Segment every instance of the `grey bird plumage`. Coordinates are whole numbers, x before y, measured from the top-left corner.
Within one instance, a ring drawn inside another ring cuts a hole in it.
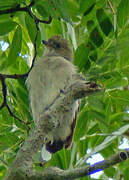
[[[43,41],[46,47],[43,57],[39,60],[35,62],[34,66],[29,74],[29,75],[26,82],[29,93],[30,102],[30,106],[32,111],[32,114],[35,124],[38,122],[42,114],[50,105],[59,94],[62,91],[66,89],[64,88],[71,86],[77,79],[78,75],[76,67],[72,64],[72,52],[67,41],[63,39],[59,36],[54,36],[47,41]],[[78,109],[78,101],[75,101],[73,104],[68,107],[68,111],[63,114],[61,119],[58,118],[58,113],[56,114],[56,118],[60,123],[59,127],[55,129],[56,130],[50,132],[51,140],[51,141],[46,144],[46,148],[50,153],[54,153],[59,150],[63,148],[69,148],[71,145],[73,137],[74,130],[76,122],[77,115]]]

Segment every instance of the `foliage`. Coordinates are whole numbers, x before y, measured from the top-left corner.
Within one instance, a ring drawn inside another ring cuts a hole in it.
[[[105,88],[105,92],[87,97],[82,100],[81,106],[81,110],[79,114],[75,133],[73,147],[69,150],[62,150],[54,154],[52,158],[44,167],[54,165],[66,170],[85,165],[85,159],[94,153],[99,152],[105,158],[118,151],[118,147],[122,141],[123,135],[129,128],[129,116],[128,112],[129,106],[129,93],[128,89],[129,69],[129,25],[128,21],[129,17],[129,4],[128,0],[114,0],[113,2],[109,0],[92,0],[88,1],[84,0],[36,0],[34,5],[32,6],[33,12],[37,17],[47,21],[50,15],[53,19],[51,24],[46,24],[40,23],[37,42],[37,57],[41,56],[44,48],[41,41],[57,34],[62,36],[70,42],[74,52],[74,63],[82,73],[86,76],[87,80],[93,80]],[[34,53],[33,43],[36,35],[36,26],[33,18],[29,16],[26,12],[22,11],[9,14],[0,14],[0,72],[6,74],[23,74],[27,72],[31,63],[32,57]],[[25,125],[10,115],[5,107],[0,112],[0,178],[3,178],[7,171],[7,164],[10,165],[27,135],[27,129]],[[25,79],[6,79],[8,91],[7,92],[7,101],[15,115],[26,122],[28,121],[32,122],[32,118],[29,109],[28,95],[25,84]],[[114,167],[111,167],[103,173],[102,178],[106,179],[111,178],[115,179],[121,176],[128,180],[128,163],[126,162]],[[19,4],[23,7],[31,2],[28,0],[0,0],[0,11],[6,9],[15,7]],[[6,42],[10,47],[3,51],[3,44]],[[35,158],[35,169],[41,169],[36,165],[39,159]],[[1,104],[3,99],[2,94],[0,90],[0,98]],[[89,176],[81,179],[91,179]],[[90,154],[86,153],[90,148]]]

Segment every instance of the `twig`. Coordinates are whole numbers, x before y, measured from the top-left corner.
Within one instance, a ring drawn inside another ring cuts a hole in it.
[[[52,17],[50,15],[48,21],[39,19],[36,17],[37,21],[41,23],[50,24],[52,21]]]
[[[7,79],[5,78],[14,79],[18,79],[23,78],[28,76],[28,72],[24,74],[11,74],[13,75],[1,74],[0,72],[0,80],[2,78]]]
[[[109,6],[111,10],[114,15],[116,14],[116,12],[113,7],[112,2],[111,4],[110,0],[107,1]]]
[[[28,6],[24,7],[20,7],[20,4],[17,4],[15,7],[3,10],[0,10],[0,15],[6,14],[10,14],[15,12],[22,11],[26,12],[32,17],[33,17],[39,22],[47,24],[50,24],[52,20],[52,18],[53,17],[49,16],[49,20],[48,21],[46,20],[42,20],[38,18],[32,13],[31,8],[35,3],[35,1],[33,0]]]
[[[115,38],[117,38],[117,27],[118,29],[117,24],[117,15],[116,11],[115,11],[113,6],[111,2],[110,1],[110,0],[107,1],[107,2],[114,16],[114,28]]]
[[[5,81],[5,78],[4,77],[0,77],[1,82],[2,86],[2,87],[3,101],[0,107],[0,111],[1,110],[5,107],[6,107],[10,115],[19,121],[25,124],[26,125],[31,123],[29,122],[25,122],[19,118],[15,115],[14,114],[11,110],[7,103],[7,89]]]
[[[6,100],[7,90],[5,82],[5,78],[0,77],[2,78],[0,78],[2,85],[2,90],[3,98],[3,102],[1,106],[0,107],[1,110],[6,104]]]
[[[35,179],[41,178],[42,180],[43,178],[50,179],[52,176],[53,178],[54,179],[59,179],[63,180],[70,179],[70,180],[75,179],[82,177],[92,175],[90,174],[95,174],[95,173],[103,170],[109,168],[109,167],[121,162],[122,162],[128,159],[129,157],[129,150],[124,150],[126,151],[118,152],[120,153],[114,155],[110,157],[105,160],[98,162],[90,166],[86,166],[79,168],[78,168],[71,170],[62,170],[58,168],[50,168],[46,169],[42,172],[36,173],[30,179],[35,177]]]
[[[35,1],[32,1],[28,6],[24,7],[20,7],[20,4],[17,4],[15,7],[3,10],[0,10],[0,15],[3,14],[1,15],[5,14],[8,14],[13,13],[19,11],[23,11],[28,12],[28,9],[32,7],[34,5]]]
[[[4,166],[4,168],[5,166],[7,170],[9,166],[6,161],[1,158],[0,159],[0,160]]]

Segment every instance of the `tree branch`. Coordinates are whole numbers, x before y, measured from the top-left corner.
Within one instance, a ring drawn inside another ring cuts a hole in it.
[[[32,164],[33,162],[33,156],[41,149],[42,145],[48,142],[49,141],[48,132],[52,130],[51,126],[57,128],[58,124],[58,122],[56,127],[55,123],[55,119],[53,122],[54,115],[57,111],[59,112],[59,116],[62,116],[62,113],[67,110],[66,108],[67,104],[73,104],[73,103],[76,99],[84,97],[96,92],[100,91],[100,90],[96,84],[94,83],[87,82],[79,79],[78,82],[77,82],[70,87],[65,90],[67,91],[63,92],[61,90],[60,94],[51,106],[46,109],[46,110],[40,118],[40,119],[35,126],[35,127],[30,134],[27,139],[26,139],[24,144],[19,151],[11,167],[7,177],[6,180],[13,178],[14,179],[16,178],[15,175],[22,172],[22,176],[24,174],[28,177],[32,176],[33,172]],[[47,123],[44,122],[48,121],[47,122]]]
[[[54,167],[51,167],[47,168],[41,172],[36,172],[31,174],[31,175],[25,178],[28,180],[47,180],[65,180],[69,179],[70,180],[86,176],[88,176],[95,173],[103,170],[118,163],[122,162],[128,159],[129,157],[129,150],[125,150],[123,151],[118,153],[110,157],[105,160],[98,162],[90,166],[86,166],[84,167],[78,168],[71,170],[62,170],[58,168]],[[19,174],[17,172],[17,177],[19,177]],[[14,177],[16,178],[16,175],[12,177]],[[19,180],[18,179],[14,179],[17,180]],[[11,178],[10,180],[12,180]]]
[[[20,4],[18,4],[14,7],[8,9],[2,10],[0,10],[0,15],[5,14],[9,14],[14,13],[20,11],[22,11],[23,13],[23,11],[28,13],[31,17],[37,20],[37,22],[48,24],[50,24],[52,20],[52,18],[50,15],[48,21],[44,20],[42,20],[38,18],[32,13],[31,9],[34,4],[35,4],[35,0],[33,0],[28,6],[24,7],[20,7]]]

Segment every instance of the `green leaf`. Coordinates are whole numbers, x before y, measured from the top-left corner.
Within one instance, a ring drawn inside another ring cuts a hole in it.
[[[21,56],[18,57],[19,67],[18,72],[21,74],[23,74],[29,71],[29,68],[26,61],[25,62],[25,58],[24,60]]]
[[[50,166],[54,166],[58,167],[62,169],[68,169],[70,163],[71,155],[71,150],[67,150],[63,149],[62,150],[57,152],[58,153],[53,154],[51,161],[49,163]]]
[[[112,133],[113,135],[114,136],[109,136],[105,138],[103,142],[96,147],[90,154],[91,155],[97,152],[98,152],[103,149],[110,145],[112,142],[114,140],[119,136],[121,135],[129,129],[129,125],[126,125],[122,127],[118,130]]]
[[[67,9],[69,7],[66,7],[65,0],[53,0],[53,4],[55,8],[55,10],[57,10],[62,18],[66,21],[70,23],[71,24],[73,23],[71,22]]]
[[[39,14],[43,17],[48,17],[49,15],[47,12],[47,11],[43,5],[42,3],[38,4],[40,3],[36,4],[36,8]]]
[[[3,126],[9,125],[8,126],[10,127],[13,123],[13,119],[15,118],[11,117],[10,116],[8,110],[5,108],[3,108],[0,112],[1,112],[0,115],[0,121]]]
[[[0,7],[1,9],[5,9],[6,7],[6,9],[10,7],[14,7],[18,4],[22,3],[24,1],[22,0],[5,0],[7,1],[0,0]]]
[[[7,168],[6,170],[5,166],[0,165],[0,177],[2,180],[7,172]]]
[[[77,144],[78,143],[74,142],[73,141],[72,146],[69,152],[70,152],[70,156],[69,169],[72,169],[76,163],[76,158],[77,148]]]
[[[124,91],[120,90],[111,90],[113,91],[109,91],[109,97],[111,98],[112,102],[118,104],[122,106],[125,105],[129,105],[129,97],[128,99],[129,95],[129,91],[123,90]]]
[[[97,19],[103,32],[107,37],[109,33],[113,30],[113,26],[109,18],[106,14],[103,9],[98,9],[96,13]]]
[[[92,110],[92,114],[94,118],[98,121],[98,124],[102,132],[107,132],[108,130],[108,125],[107,127],[108,122],[107,122],[105,114],[101,112],[93,111]]]
[[[117,170],[113,167],[111,167],[109,168],[104,170],[104,172],[108,177],[113,178],[116,171]]]
[[[1,14],[0,17],[0,23],[2,23],[3,21],[3,23],[8,21],[15,22],[11,20],[13,19],[11,19],[10,14]]]
[[[123,176],[124,180],[128,180],[129,178],[129,167],[127,167],[124,171],[124,172]]]
[[[0,22],[0,36],[6,35],[7,34],[13,30],[14,30],[17,24],[16,22],[9,20],[11,21]]]
[[[40,1],[36,3],[36,7],[39,13],[44,17],[52,16],[53,17],[57,19],[57,18],[61,18],[65,20],[65,21],[70,23],[71,24],[72,24],[72,20],[71,22],[69,15],[68,10],[69,7],[65,6],[68,4],[63,0],[55,0],[51,1],[49,0],[45,0],[47,1],[40,2]]]
[[[6,65],[7,63],[7,56],[5,52],[3,52],[0,57],[0,59],[3,61],[0,61],[0,70],[2,74],[2,70],[3,71],[8,68],[7,67]]]
[[[90,139],[89,145],[91,149],[97,148],[95,147],[99,145],[103,142],[104,139],[104,136],[94,136],[91,138]]]
[[[22,31],[20,26],[18,26],[14,34],[12,42],[10,46],[9,54],[8,55],[8,59],[7,66],[13,65],[16,61],[17,57],[18,57],[21,50],[22,40]]]
[[[65,0],[66,5],[68,13],[69,13],[71,18],[75,21],[78,20],[77,14],[78,14],[79,7],[79,3],[75,1],[67,0]]]
[[[95,25],[94,21],[93,20],[89,20],[88,22],[87,20],[87,28],[89,33],[91,30],[93,30],[93,29]]]
[[[78,149],[78,150],[80,157],[83,157],[86,153],[87,148],[88,150],[88,142],[89,138],[86,138],[86,140],[81,140],[77,142],[78,146],[77,145]]]
[[[16,90],[18,98],[20,101],[20,103],[25,104],[25,107],[28,103],[27,92],[21,88],[18,87]]]
[[[90,34],[90,38],[93,43],[98,47],[100,47],[103,43],[103,38],[100,33],[97,27],[96,26]]]
[[[34,43],[36,35],[36,25],[34,19],[32,18],[27,14],[25,17],[25,21],[29,36],[32,42],[33,43]]]
[[[88,113],[85,109],[84,107],[84,111],[83,109],[79,114],[77,121],[77,124],[75,130],[74,140],[77,141],[78,140],[85,135],[88,129],[88,122],[89,120]]]
[[[51,25],[51,26],[47,31],[47,33],[50,37],[56,34],[57,34],[60,35],[58,34],[62,35],[62,29],[61,22],[59,20],[55,19],[53,19]]]
[[[95,0],[89,0],[91,1],[85,0],[81,0],[80,5],[80,12],[86,14],[84,15],[89,14],[87,13],[89,9],[90,11],[90,8],[93,8],[93,6],[95,2]],[[93,9],[91,9],[91,10],[92,10]]]
[[[123,86],[127,86],[128,84],[128,80],[120,76],[120,74],[116,72],[116,73],[110,73],[111,77],[113,75],[113,77],[112,77],[107,80],[105,80],[104,84],[106,88],[118,88]],[[116,74],[116,76],[114,76],[114,74]]]
[[[118,14],[118,24],[121,29],[125,24],[127,21],[129,17],[129,10],[128,12],[129,8],[129,1],[127,0],[121,0],[121,1],[118,7],[118,12],[117,10]]]
[[[93,52],[90,52],[89,56],[90,60],[94,61],[94,63],[97,59],[98,55],[96,51],[91,51]]]
[[[97,112],[102,112],[103,111],[104,112],[105,111],[105,107],[103,101],[102,103],[101,97],[97,96],[93,95],[95,96],[91,95],[93,96],[88,96],[87,99],[88,104],[89,103],[92,108],[93,109],[99,111]]]
[[[85,155],[79,163],[79,165],[81,165],[85,163],[86,158],[87,158],[96,153],[104,149],[110,145],[117,137],[121,135],[129,129],[129,125],[126,125],[122,127],[118,130],[114,132],[112,132],[113,136],[107,136],[102,143],[97,146],[92,150],[94,151],[92,151],[88,154]],[[96,139],[97,141],[97,138]]]
[[[75,53],[74,64],[78,66],[80,71],[82,71],[89,68],[88,66],[87,66],[89,61],[88,57],[89,51],[90,50],[89,47],[87,47],[85,43],[83,44],[81,44],[77,49]]]
[[[90,124],[88,122],[88,135],[91,135],[98,132],[99,130],[98,124],[95,120],[94,122],[92,119],[94,118],[92,112],[92,111],[88,114],[91,114],[89,116],[89,120],[90,120],[92,120],[92,121],[90,121]]]
[[[122,123],[124,120],[128,121],[129,119],[129,113],[123,112],[120,112],[116,113],[110,116],[110,120],[111,122],[115,121],[118,122],[118,121]]]
[[[0,150],[3,150],[10,146],[12,146],[20,139],[12,133],[8,132],[7,131],[6,135],[0,135],[0,141],[2,145],[1,147],[0,145]]]
[[[40,14],[40,16],[41,14],[44,18],[46,14],[47,18],[49,16],[51,16],[55,18],[58,18],[58,14],[55,8],[54,3],[55,2],[48,0],[44,0],[46,1],[36,1],[35,4],[36,2],[36,7],[38,11]]]
[[[84,17],[85,16],[91,12],[95,5],[95,3],[89,7],[84,13]]]

